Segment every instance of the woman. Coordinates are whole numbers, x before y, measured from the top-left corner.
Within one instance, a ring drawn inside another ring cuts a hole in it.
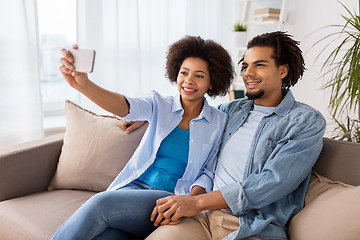
[[[60,69],[68,83],[101,107],[127,121],[142,120],[148,121],[149,125],[139,146],[130,160],[105,192],[96,194],[78,209],[56,232],[52,239],[127,239],[133,236],[144,238],[155,229],[150,217],[157,199],[174,194],[182,194],[197,195],[210,191],[212,187],[212,181],[216,155],[227,119],[225,114],[210,106],[204,97],[206,93],[210,96],[225,95],[230,85],[234,75],[231,59],[227,51],[218,44],[210,40],[205,41],[199,37],[187,36],[170,46],[167,56],[166,73],[170,81],[176,83],[179,92],[176,96],[164,97],[154,91],[147,98],[130,98],[117,93],[108,91],[96,85],[88,79],[87,74],[74,72],[73,59],[68,50],[63,50],[62,65]],[[177,224],[165,219],[162,224]]]

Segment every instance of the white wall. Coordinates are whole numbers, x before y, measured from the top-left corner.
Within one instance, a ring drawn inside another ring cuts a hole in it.
[[[287,19],[287,22],[284,29],[294,36],[294,38],[301,41],[301,48],[304,52],[304,56],[307,69],[302,79],[292,90],[297,100],[304,102],[320,110],[327,120],[328,126],[325,136],[331,136],[331,134],[334,124],[332,124],[331,115],[329,114],[328,105],[330,95],[329,90],[320,90],[324,80],[319,78],[320,74],[321,63],[324,61],[324,57],[315,63],[314,62],[320,48],[310,48],[314,43],[332,31],[330,29],[318,31],[319,29],[325,26],[335,24],[343,24],[344,22],[340,14],[348,15],[345,10],[337,0],[289,0]],[[359,2],[355,0],[340,0],[350,11],[354,12],[354,8],[358,14],[359,5],[358,7]]]

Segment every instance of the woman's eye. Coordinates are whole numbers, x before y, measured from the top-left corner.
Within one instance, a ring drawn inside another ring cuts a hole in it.
[[[180,71],[182,72],[179,72],[183,75],[187,75],[187,72]]]
[[[204,78],[204,76],[202,75],[196,75],[198,79],[199,78]]]

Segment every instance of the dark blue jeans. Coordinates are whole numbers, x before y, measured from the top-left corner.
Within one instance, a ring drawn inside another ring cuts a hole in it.
[[[52,239],[66,240],[77,239],[75,240],[108,239],[130,239],[135,236],[142,238],[146,238],[155,228],[150,219],[151,214],[156,204],[156,200],[174,194],[169,192],[153,188],[139,181],[134,182],[116,191],[107,191],[96,194],[87,201],[57,230]]]

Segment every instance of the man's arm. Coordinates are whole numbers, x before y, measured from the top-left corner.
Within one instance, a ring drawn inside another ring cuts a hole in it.
[[[191,217],[196,215],[204,210],[225,209],[230,207],[227,204],[220,191],[214,191],[209,193],[193,196],[176,195],[163,198],[157,200],[156,205],[151,216],[151,221],[155,221],[153,226],[163,225],[172,222],[178,223],[179,220],[184,217]],[[162,221],[164,218],[170,220],[162,223]]]
[[[124,130],[126,134],[128,134],[133,131],[136,130],[136,129],[141,127],[146,121],[133,121],[129,122],[125,120],[121,120],[119,123],[120,128]]]

